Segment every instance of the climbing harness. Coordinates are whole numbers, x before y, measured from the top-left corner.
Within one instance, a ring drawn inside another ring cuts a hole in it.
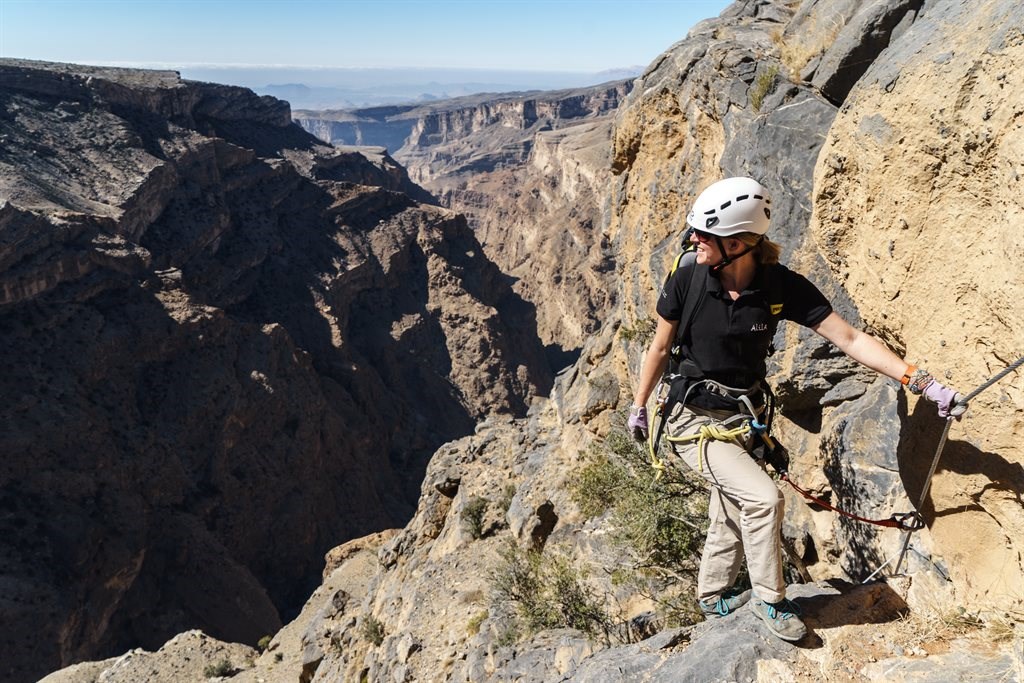
[[[955,417],[951,415],[946,418],[946,424],[943,431],[917,506],[918,511],[922,509],[930,489],[931,481],[934,475],[943,450],[945,446],[950,428]],[[1024,364],[1024,356],[1022,356],[960,400],[959,404],[967,404],[982,392]],[[905,530],[900,551],[892,572],[891,576],[898,576],[901,566],[909,548],[911,532],[918,529]],[[866,583],[870,581],[892,562],[891,557],[861,583]],[[920,515],[917,511],[916,515],[920,520]],[[922,528],[924,526],[922,518]]]
[[[708,442],[714,440],[732,442],[744,449],[751,436],[756,433],[763,434],[768,426],[761,423],[757,419],[762,411],[754,408],[750,396],[759,390],[759,383],[745,389],[730,387],[708,379],[690,382],[681,401],[684,406],[690,395],[697,387],[702,386],[712,393],[731,400],[746,409],[746,413],[738,413],[717,423],[703,424],[695,433],[677,437],[665,437],[671,443],[689,443],[696,442],[698,446],[698,470],[703,472],[703,464]],[[738,426],[730,428],[727,426],[737,422]],[[668,419],[666,414],[662,420]]]
[[[677,437],[667,436],[666,440],[672,443],[698,443],[698,469],[703,472],[703,464],[708,442],[714,440],[732,442],[745,449],[747,441],[754,435],[766,436],[770,428],[774,405],[774,396],[759,382],[748,388],[730,387],[710,379],[698,379],[678,374],[668,374],[659,384],[655,391],[656,403],[654,418],[657,428],[652,425],[648,432],[648,451],[658,480],[664,471],[665,463],[657,454],[660,439],[671,412],[677,402],[686,405],[691,394],[697,387],[704,387],[707,392],[732,401],[745,410],[716,423],[701,425],[695,433]],[[751,397],[761,391],[767,399],[766,405],[756,408]],[[759,417],[766,412],[768,416],[764,423],[759,421]]]

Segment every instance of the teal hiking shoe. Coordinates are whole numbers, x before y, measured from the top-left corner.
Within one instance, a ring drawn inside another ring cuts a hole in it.
[[[706,602],[703,600],[698,600],[699,607],[705,618],[716,618],[725,616],[741,607],[749,601],[751,597],[751,590],[746,590],[730,589],[724,593],[716,600],[712,602]]]
[[[772,633],[781,639],[792,642],[802,639],[807,633],[806,627],[798,615],[800,611],[799,606],[787,599],[774,603],[770,603],[755,597],[751,602],[751,608],[754,612],[765,624]]]

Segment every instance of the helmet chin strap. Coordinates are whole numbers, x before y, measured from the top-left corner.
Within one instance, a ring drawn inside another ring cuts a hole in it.
[[[710,267],[711,272],[716,274],[733,262],[750,252],[757,247],[764,238],[762,234],[754,245],[749,246],[742,251],[732,256],[728,255],[722,237],[715,235],[717,245],[722,255],[722,261],[715,265]]]

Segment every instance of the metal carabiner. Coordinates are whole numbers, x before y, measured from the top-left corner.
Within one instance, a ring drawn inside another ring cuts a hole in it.
[[[906,513],[900,514],[893,514],[891,518],[896,524],[898,528],[904,531],[911,532],[917,531],[927,527],[921,515],[916,511]]]

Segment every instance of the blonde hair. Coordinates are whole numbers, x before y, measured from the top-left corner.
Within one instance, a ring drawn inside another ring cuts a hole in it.
[[[778,244],[773,242],[766,237],[749,232],[745,232],[730,236],[740,241],[748,247],[754,247],[752,252],[756,261],[760,264],[770,265],[779,263],[782,247]]]

